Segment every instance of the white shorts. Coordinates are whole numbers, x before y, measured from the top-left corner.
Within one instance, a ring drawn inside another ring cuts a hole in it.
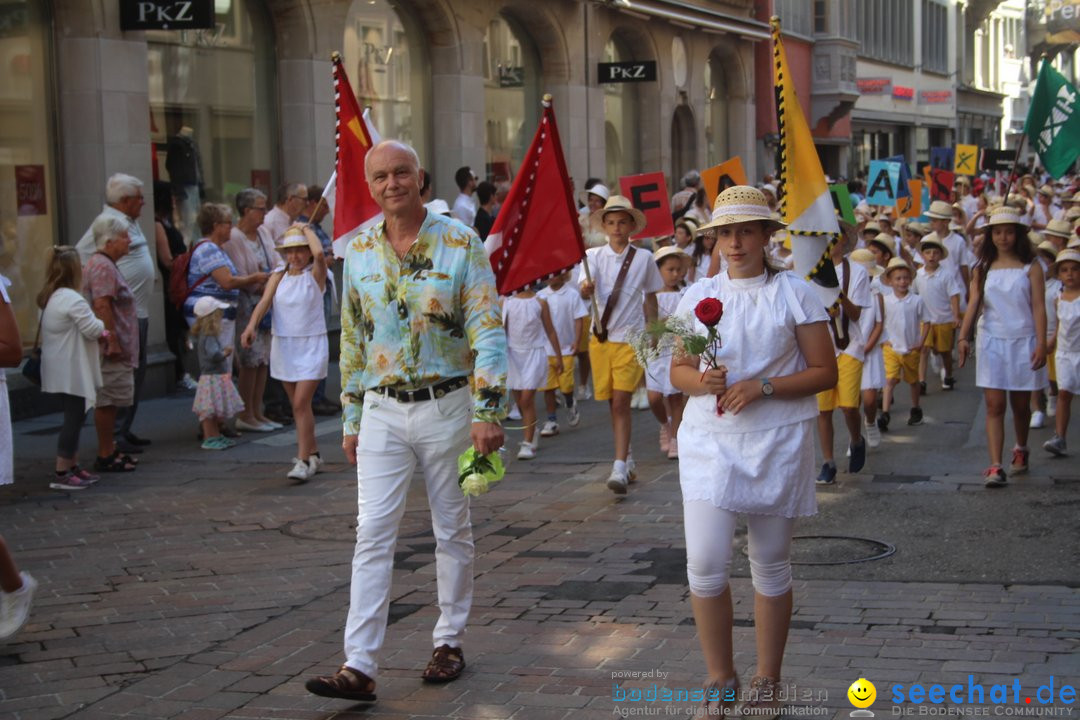
[[[520,349],[509,348],[508,353],[508,369],[507,382],[509,390],[535,390],[542,389],[546,384],[548,367],[546,348]]]

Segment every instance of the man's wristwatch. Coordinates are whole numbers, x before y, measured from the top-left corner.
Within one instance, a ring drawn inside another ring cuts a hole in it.
[[[761,389],[762,396],[767,397],[773,396],[774,392],[774,388],[769,378],[762,378],[761,381],[762,384]]]

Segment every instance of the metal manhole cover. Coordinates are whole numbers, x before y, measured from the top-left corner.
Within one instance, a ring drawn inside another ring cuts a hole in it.
[[[883,559],[895,554],[896,548],[891,544],[877,540],[865,538],[829,535],[793,536],[791,565],[844,565]]]
[[[356,513],[321,515],[294,521],[285,525],[282,531],[285,535],[300,539],[354,543],[356,536]],[[431,524],[430,511],[426,508],[406,512],[399,527],[399,539],[405,539],[431,535]],[[491,511],[481,506],[475,506],[470,509],[473,528],[490,519]]]

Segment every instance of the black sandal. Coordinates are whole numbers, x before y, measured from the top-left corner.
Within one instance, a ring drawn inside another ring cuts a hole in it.
[[[374,680],[361,672],[343,665],[334,676],[321,676],[309,679],[305,684],[307,691],[318,696],[351,700],[358,702],[372,702],[376,700]]]
[[[445,644],[435,649],[431,658],[423,673],[422,678],[425,682],[434,683],[444,683],[452,681],[458,678],[465,668],[465,661],[462,648],[455,648]]]
[[[117,451],[113,455],[106,457],[96,457],[93,466],[95,471],[100,472],[133,472],[136,468],[135,463],[130,462],[130,458],[127,459]]]

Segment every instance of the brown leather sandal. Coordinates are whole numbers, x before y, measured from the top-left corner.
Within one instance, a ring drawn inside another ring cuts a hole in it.
[[[334,676],[321,676],[309,679],[305,684],[305,688],[310,692],[318,696],[351,700],[359,702],[372,702],[376,701],[375,688],[375,681],[362,672],[343,665]]]
[[[459,648],[454,648],[445,643],[434,650],[432,657],[424,671],[422,677],[425,682],[434,683],[444,683],[452,681],[458,678],[466,667],[463,651]]]

